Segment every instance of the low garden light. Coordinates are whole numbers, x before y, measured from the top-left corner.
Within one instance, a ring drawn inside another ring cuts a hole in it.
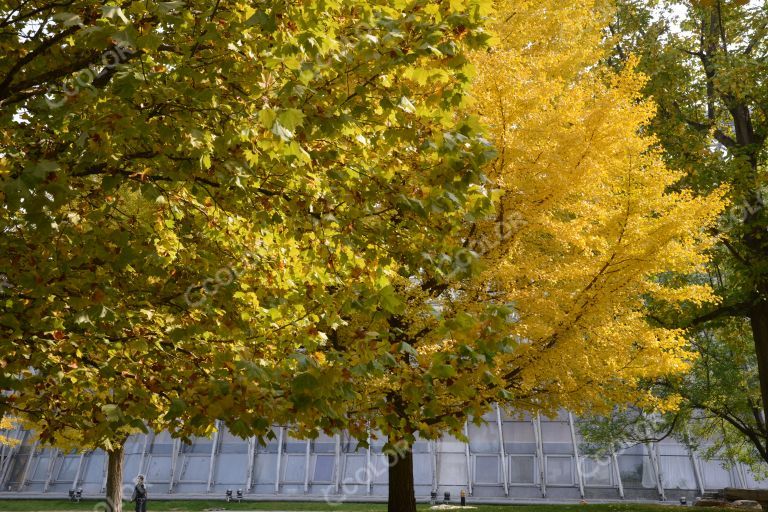
[[[231,502],[233,498],[233,493],[231,489],[227,489],[225,494],[227,503],[228,502]]]

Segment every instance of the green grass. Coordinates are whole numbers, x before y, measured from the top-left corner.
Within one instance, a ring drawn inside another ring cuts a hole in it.
[[[201,512],[214,509],[231,511],[258,510],[270,511],[367,512],[386,512],[386,504],[354,503],[346,503],[334,505],[323,502],[273,502],[251,501],[240,503],[227,503],[223,500],[179,501],[149,501],[148,512]],[[476,512],[668,512],[679,511],[682,507],[650,504],[604,504],[582,505],[578,504],[568,505],[542,504],[538,505],[474,505],[470,502],[470,506],[477,506]],[[67,500],[0,500],[0,512],[100,511],[104,511],[104,507],[97,507],[100,501],[88,500],[79,503],[73,503]],[[124,506],[124,512],[132,512],[133,505],[127,502]],[[417,507],[422,511],[428,511],[430,506],[421,504]],[[725,509],[707,508],[707,512],[717,512]]]

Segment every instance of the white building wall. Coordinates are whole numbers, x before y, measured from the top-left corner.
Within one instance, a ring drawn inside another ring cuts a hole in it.
[[[703,461],[674,440],[665,440],[657,445],[637,446],[598,458],[580,456],[578,435],[567,412],[553,419],[528,415],[514,416],[494,410],[483,418],[484,423],[467,425],[468,444],[450,435],[434,441],[418,440],[414,447],[414,478],[418,499],[428,499],[431,492],[437,492],[440,500],[447,491],[455,501],[462,489],[473,497],[500,499],[620,499],[676,499],[726,487],[768,488],[767,481],[759,481],[745,467],[726,468],[721,460]],[[343,434],[307,441],[291,437],[286,428],[276,427],[276,439],[261,447],[256,441],[236,438],[224,427],[211,439],[195,438],[190,446],[173,439],[166,433],[131,436],[125,450],[125,482],[129,487],[137,474],[144,474],[149,491],[154,498],[177,497],[223,496],[226,490],[243,490],[245,497],[285,497],[312,496],[330,499],[386,497],[388,484],[387,457],[382,453],[383,439],[371,439],[370,449],[358,448],[356,441]],[[82,488],[86,497],[103,494],[106,474],[106,458],[102,452],[66,453],[36,445],[31,434],[18,431],[8,433],[23,440],[23,445],[0,452],[0,496],[68,494],[69,489]]]

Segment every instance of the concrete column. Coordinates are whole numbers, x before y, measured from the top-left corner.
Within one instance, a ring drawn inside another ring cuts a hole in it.
[[[257,437],[250,437],[248,440],[248,456],[247,475],[245,484],[245,488],[246,492],[252,491],[253,483],[253,473],[255,460],[257,449]]]
[[[26,485],[34,456],[36,455],[36,451],[39,444],[36,440],[35,443],[31,446],[29,454],[27,458],[22,476],[18,489],[19,491],[23,491],[23,490]]]
[[[367,494],[370,495],[372,494],[372,486],[373,482],[371,476],[372,469],[371,466],[371,458],[372,460],[371,451],[371,445],[370,447],[371,440],[370,433],[367,438],[366,463],[366,478]]]
[[[468,495],[472,496],[473,492],[472,483],[472,469],[469,438],[468,423],[469,422],[465,421],[464,428],[464,434],[467,440],[465,444],[465,452],[467,472],[467,485]]]
[[[658,452],[654,444],[655,443],[645,443],[649,458],[651,462],[651,466],[656,480],[658,493],[661,500],[665,500],[666,499],[663,486],[663,481],[661,473],[660,462],[658,459]],[[644,427],[646,438],[651,438],[651,434],[647,423]]]
[[[702,496],[705,491],[704,484],[699,465],[698,458],[693,450],[688,446],[686,446],[692,466],[697,486]]]
[[[207,493],[211,493],[214,480],[214,475],[216,459],[219,450],[218,448],[221,424],[219,420],[216,420],[214,425],[216,429],[213,436],[210,456],[206,490]]]
[[[10,476],[12,468],[14,467],[16,460],[16,455],[23,444],[24,439],[26,435],[19,425],[18,425],[14,434],[14,439],[18,442],[13,446],[9,446],[7,452],[7,457],[4,461],[2,469],[0,473],[0,491],[6,490],[7,481]]]
[[[278,449],[276,461],[276,469],[275,482],[274,486],[275,494],[279,494],[281,470],[283,447],[284,427],[280,426],[278,432]]]
[[[4,475],[6,474],[7,468],[11,463],[14,452],[15,445],[8,444],[10,445],[0,445],[0,490],[4,489],[2,485],[5,480]],[[16,427],[11,435],[10,433],[6,436],[12,439],[16,439],[18,434],[19,427]]]
[[[747,488],[747,481],[743,466],[741,462],[734,461],[733,466],[734,469],[739,481],[739,487],[745,489]]]
[[[310,473],[311,451],[311,441],[307,438],[305,445],[305,460],[304,483],[304,493],[307,494],[309,490]]]
[[[76,474],[73,481],[71,488],[73,490],[77,490],[82,471],[82,469],[85,457],[85,452],[81,452],[78,460],[78,464],[76,470]]]
[[[666,499],[665,493],[663,485],[664,485],[664,478],[663,480],[664,472],[662,469],[661,458],[661,452],[659,443],[653,443],[654,453],[656,460],[656,466],[658,470],[658,479],[661,486],[662,494],[662,499]]]
[[[540,484],[540,489],[543,497],[546,498],[547,491],[546,486],[546,465],[543,449],[543,442],[541,436],[541,428],[540,415],[538,412],[535,417],[531,419],[534,433],[539,464]]]
[[[438,486],[438,467],[436,441],[430,439],[429,443],[430,451],[430,460],[432,472],[432,492],[437,492]]]
[[[170,480],[168,492],[172,494],[176,481],[176,471],[178,463],[179,456],[181,448],[181,443],[179,439],[174,439],[172,446],[171,462],[170,475]]]
[[[657,453],[654,446],[654,443],[646,443],[645,446],[647,450],[651,465],[657,485],[657,489],[659,496],[662,501],[666,499],[664,491],[659,462],[657,458]]]
[[[142,451],[138,467],[138,474],[145,474],[145,467],[149,444],[149,440],[150,434],[148,433],[144,435],[144,440],[143,444]],[[151,435],[154,437],[154,434]]]
[[[39,444],[39,441],[35,441],[35,443],[31,446],[20,482],[19,486],[17,490],[19,491],[23,491],[27,481],[30,468],[37,448]]]
[[[50,456],[50,461],[46,473],[46,478],[44,483],[42,492],[45,493],[48,489],[53,478],[53,473],[55,465],[56,460],[59,454],[59,449],[52,449]]]
[[[2,444],[4,445],[0,445],[0,475],[4,472],[5,467],[7,464],[9,452],[10,452],[12,447],[10,445],[6,445]]]
[[[585,487],[581,464],[578,448],[573,417],[569,410],[568,415],[568,420],[570,431],[576,467],[576,473],[581,497],[585,498]]]
[[[108,455],[105,451],[104,455],[103,460],[102,474],[103,472],[102,478],[102,482],[101,491],[103,494],[106,490],[108,477]]]
[[[335,494],[339,494],[342,474],[341,455],[341,437],[339,433],[334,436],[335,443],[334,450],[334,490]]]
[[[503,424],[501,412],[499,405],[495,404],[498,436],[499,438],[499,453],[501,460],[501,467],[503,474],[503,484],[505,496],[509,496],[509,483],[508,481],[509,477],[507,463],[507,459],[505,451],[505,447],[503,431]]]
[[[623,484],[621,477],[617,456],[615,452],[612,447],[611,452],[611,459],[613,464],[614,474],[616,478],[617,486],[620,498],[623,499],[625,498]]]

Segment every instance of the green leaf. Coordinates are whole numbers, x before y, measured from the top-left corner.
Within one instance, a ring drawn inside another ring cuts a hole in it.
[[[305,116],[302,111],[294,108],[290,108],[281,111],[278,115],[278,120],[281,125],[287,129],[292,131],[301,125]]]
[[[166,417],[170,419],[180,417],[187,408],[187,403],[183,399],[177,398],[172,398],[170,405],[166,414]]]
[[[453,366],[446,364],[435,364],[429,369],[429,374],[438,379],[443,379],[453,377],[456,375],[456,370]]]
[[[274,123],[277,118],[277,113],[273,109],[265,108],[260,111],[258,115],[259,120],[261,125],[266,129],[271,129]]]
[[[107,420],[111,422],[118,422],[122,418],[122,414],[119,407],[114,404],[106,404],[101,407],[102,412],[107,416]]]
[[[380,289],[378,294],[380,306],[386,311],[392,314],[398,314],[403,311],[404,304],[397,295],[394,288],[390,285]]]

